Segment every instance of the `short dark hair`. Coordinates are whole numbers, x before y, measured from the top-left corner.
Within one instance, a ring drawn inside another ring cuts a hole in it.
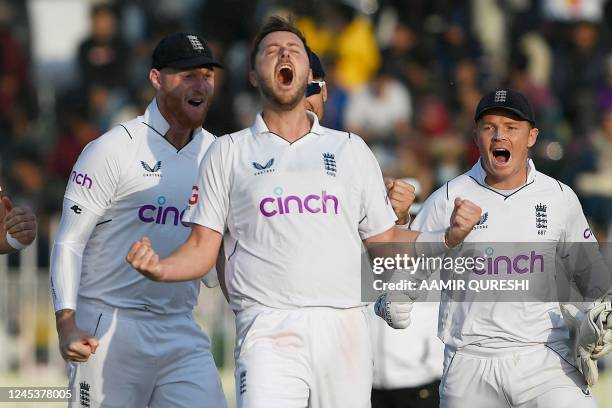
[[[292,20],[288,20],[278,16],[271,16],[265,24],[264,24],[256,35],[253,41],[250,56],[250,67],[254,69],[256,53],[257,54],[259,45],[263,38],[269,34],[274,32],[285,31],[295,34],[302,42],[305,49],[308,49],[306,39],[303,33],[293,24]]]

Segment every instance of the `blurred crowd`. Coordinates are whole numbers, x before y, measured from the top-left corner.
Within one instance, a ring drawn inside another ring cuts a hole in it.
[[[82,7],[86,2],[89,21],[86,32],[62,66],[72,68],[60,70],[50,77],[48,67],[34,57],[32,5],[40,1],[0,0],[0,151],[2,188],[19,205],[31,205],[41,218],[40,265],[48,263],[49,220],[60,212],[63,192],[72,166],[84,146],[115,124],[141,113],[154,95],[148,80],[151,50],[163,35],[177,31],[194,31],[203,35],[226,69],[216,71],[215,98],[204,127],[218,136],[249,126],[259,108],[257,92],[248,84],[248,52],[251,40],[260,23],[270,14],[292,15],[311,46],[324,62],[328,95],[323,125],[349,130],[362,136],[370,144],[386,174],[396,177],[411,177],[419,183],[421,199],[474,164],[478,154],[472,139],[474,109],[483,92],[502,85],[525,93],[534,105],[540,137],[531,154],[538,169],[574,187],[599,239],[612,239],[612,2],[604,0],[283,0],[183,0],[63,1]],[[70,21],[55,25],[60,32]]]

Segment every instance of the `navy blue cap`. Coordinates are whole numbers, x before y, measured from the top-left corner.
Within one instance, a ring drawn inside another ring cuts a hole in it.
[[[529,122],[535,127],[535,117],[533,109],[527,98],[519,92],[511,89],[496,89],[484,95],[478,104],[475,115],[474,120],[477,121],[488,111],[494,109],[504,109],[513,113],[520,118]]]
[[[152,68],[157,69],[169,68],[182,69],[213,66],[223,68],[222,64],[214,58],[210,49],[202,37],[196,34],[190,33],[174,33],[165,37],[158,43],[153,52],[152,59]]]
[[[312,71],[313,77],[314,78],[325,78],[325,72],[323,68],[322,64],[318,56],[309,48],[307,48],[307,49],[309,60],[310,67]]]

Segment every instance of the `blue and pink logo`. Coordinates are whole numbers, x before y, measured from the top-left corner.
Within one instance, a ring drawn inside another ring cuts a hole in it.
[[[186,209],[180,210],[173,206],[165,206],[167,200],[163,195],[157,198],[157,205],[147,204],[140,207],[138,212],[138,216],[141,221],[147,223],[152,223],[164,225],[168,224],[172,224],[176,226],[180,223],[183,227],[190,227],[190,224],[182,222],[182,218]]]
[[[283,196],[283,189],[277,186],[274,190],[275,197],[265,197],[260,201],[259,206],[260,212],[266,217],[272,217],[278,215],[282,215],[294,213],[321,213],[325,214],[330,213],[338,214],[339,206],[339,200],[335,195],[329,194],[324,190],[319,194],[309,194],[302,197],[294,195]]]

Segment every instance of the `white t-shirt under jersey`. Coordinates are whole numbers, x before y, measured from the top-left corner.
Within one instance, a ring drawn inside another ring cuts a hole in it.
[[[224,243],[226,258],[225,277],[232,309],[238,311],[257,305],[279,308],[294,308],[308,306],[323,306],[346,308],[360,306],[360,257],[362,240],[391,228],[396,218],[387,196],[379,165],[363,140],[356,135],[321,127],[314,114],[308,113],[313,124],[309,133],[292,143],[269,131],[260,114],[252,127],[217,139],[203,160],[197,185],[201,192],[197,204],[191,206],[184,220],[202,225],[225,234]]]
[[[100,221],[95,228],[84,250],[79,290],[79,298],[100,301],[114,307],[143,309],[162,314],[190,312],[196,303],[200,281],[173,283],[159,283],[149,280],[130,267],[125,258],[132,243],[146,235],[161,258],[165,257],[185,241],[190,232],[190,225],[182,222],[181,218],[193,194],[193,181],[202,158],[215,137],[202,129],[194,131],[192,140],[179,151],[163,137],[170,127],[160,113],[154,99],[143,115],[115,127],[86,146],[75,164],[64,196],[99,216]]]
[[[416,230],[439,231],[449,226],[455,198],[468,199],[482,208],[481,223],[467,236],[466,243],[531,243],[559,245],[562,252],[565,243],[595,241],[590,230],[577,197],[569,187],[546,175],[537,171],[530,159],[527,183],[507,196],[490,188],[485,182],[486,174],[479,161],[470,171],[448,182],[427,199],[411,227]],[[560,311],[558,302],[478,302],[466,300],[461,302],[452,300],[443,293],[439,316],[439,336],[446,344],[456,348],[468,345],[492,347],[510,347],[523,344],[550,343],[567,338],[568,332]],[[546,276],[547,280],[554,286],[554,276]],[[514,249],[525,249],[529,246],[519,244]],[[520,265],[524,265],[528,255],[523,255]]]

